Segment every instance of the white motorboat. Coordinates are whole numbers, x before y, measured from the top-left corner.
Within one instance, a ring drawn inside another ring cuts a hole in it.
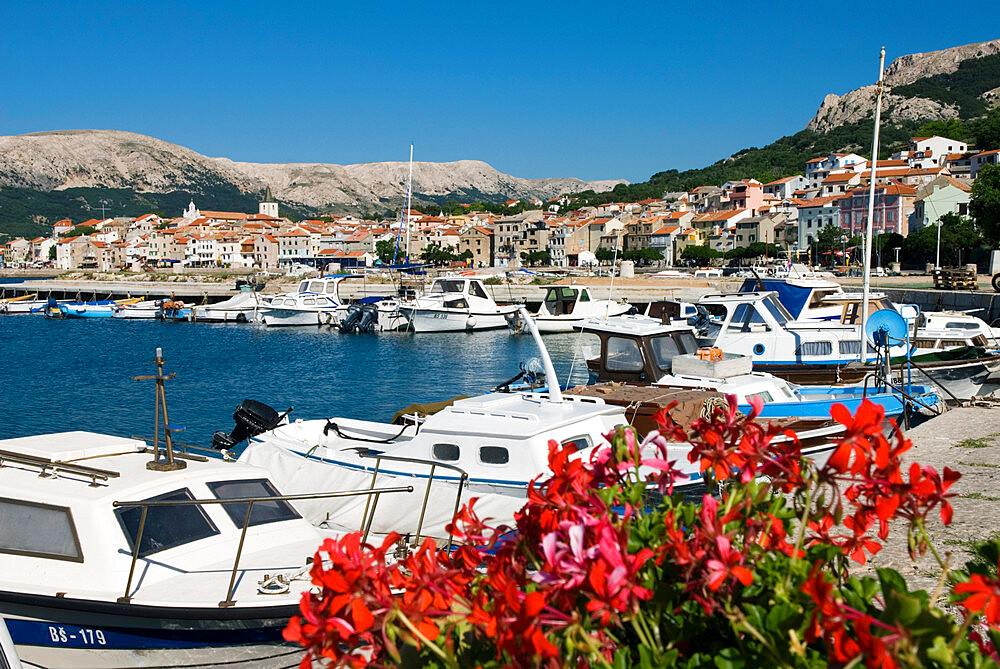
[[[140,667],[191,666],[278,667],[297,665],[302,649],[282,640],[281,632],[310,584],[307,564],[325,535],[301,517],[263,470],[246,464],[187,455],[170,463],[152,454],[143,441],[82,431],[0,440],[0,612],[22,664],[34,667]]]
[[[543,333],[562,332],[572,332],[576,326],[591,318],[606,318],[618,316],[629,312],[633,308],[629,304],[609,299],[601,300],[594,300],[587,285],[546,285],[546,294],[538,312],[531,315],[539,331]]]
[[[268,326],[336,325],[338,318],[337,311],[342,307],[338,297],[338,284],[346,277],[340,276],[307,279],[301,280],[296,291],[275,296],[259,311],[263,323]]]
[[[137,303],[116,305],[112,307],[112,317],[123,319],[155,319],[160,317],[160,311],[163,300],[146,300]]]
[[[48,303],[48,300],[37,299],[37,294],[29,294],[18,297],[0,299],[0,314],[15,314],[42,313]]]
[[[446,277],[435,279],[426,293],[412,301],[401,304],[400,309],[409,319],[409,329],[416,332],[472,331],[505,328],[518,309],[517,305],[499,306],[488,292],[480,279],[469,277]]]
[[[259,309],[264,305],[264,299],[256,291],[244,291],[226,300],[212,304],[191,307],[191,320],[202,322],[229,322],[244,323],[253,322]]]

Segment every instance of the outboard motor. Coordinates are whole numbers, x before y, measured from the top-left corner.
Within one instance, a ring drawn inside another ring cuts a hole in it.
[[[234,430],[228,434],[223,431],[216,431],[212,440],[213,447],[219,450],[228,450],[244,440],[272,429],[276,426],[291,412],[292,408],[279,415],[277,411],[264,403],[249,399],[245,399],[236,408],[233,415],[236,424]]]
[[[351,333],[356,329],[363,316],[361,307],[356,304],[352,304],[348,307],[346,315],[339,325],[339,329],[341,333]]]
[[[378,314],[376,305],[363,305],[361,308],[361,317],[357,327],[358,332],[365,333],[371,333],[375,332],[375,327],[377,323]]]
[[[687,319],[687,324],[695,328],[698,336],[703,337],[707,335],[710,324],[710,321],[707,309],[699,304],[697,307],[697,315]]]

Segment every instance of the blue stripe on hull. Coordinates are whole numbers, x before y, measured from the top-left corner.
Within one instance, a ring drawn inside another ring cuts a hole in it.
[[[85,627],[37,621],[6,618],[6,626],[15,645],[67,648],[112,649],[166,649],[220,647],[262,643],[275,643],[283,641],[281,634],[284,625],[251,629],[220,629],[216,630],[141,628]]]

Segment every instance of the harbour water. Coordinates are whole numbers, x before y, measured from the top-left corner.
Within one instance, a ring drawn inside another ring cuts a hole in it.
[[[39,315],[0,316],[0,439],[59,431],[86,430],[119,435],[151,435],[153,422],[153,383],[132,380],[132,376],[152,373],[154,348],[162,347],[167,371],[178,374],[166,387],[171,422],[185,427],[178,440],[208,447],[215,429],[232,430],[232,411],[245,397],[260,400],[282,411],[294,405],[292,418],[349,417],[386,421],[406,405],[484,392],[517,374],[520,362],[539,355],[531,336],[513,336],[506,330],[472,333],[349,335],[313,328],[267,328],[251,325],[217,325],[110,319],[49,320]],[[581,337],[577,334],[545,335],[545,343],[564,384]],[[586,366],[578,355],[572,378],[578,382],[586,380]]]

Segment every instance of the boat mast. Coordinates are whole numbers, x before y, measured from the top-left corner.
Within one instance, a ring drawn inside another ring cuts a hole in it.
[[[411,205],[413,165],[413,146],[412,142],[410,147],[409,168],[409,176],[404,214],[406,223],[406,263],[409,264],[410,236],[410,215],[409,213]]]
[[[876,87],[876,102],[875,121],[872,152],[871,157],[871,171],[869,183],[869,195],[867,224],[865,234],[861,319],[859,329],[859,358],[861,363],[865,363],[867,359],[867,351],[865,329],[869,314],[870,269],[876,182],[876,172],[878,156],[880,121],[884,88],[883,84],[884,74],[885,46],[882,46],[880,53],[879,78]]]

